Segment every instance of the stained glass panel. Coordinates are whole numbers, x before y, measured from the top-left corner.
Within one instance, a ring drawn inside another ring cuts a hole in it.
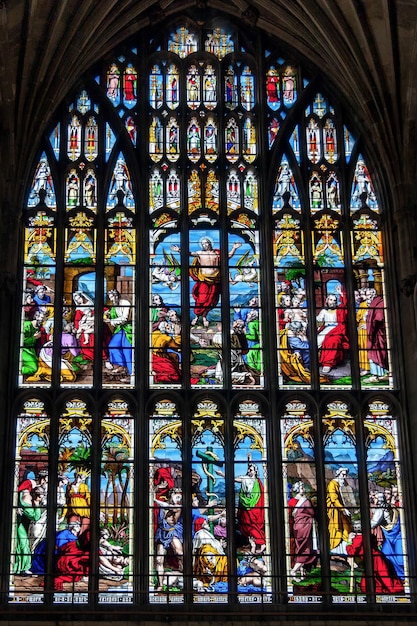
[[[101,444],[100,523],[98,552],[99,594],[99,602],[108,603],[133,602],[133,576],[135,572],[133,568],[133,482],[134,478],[133,461],[133,420],[125,401],[117,397],[109,402],[101,423]]]
[[[201,401],[198,406],[198,410],[194,415],[191,425],[192,433],[192,480],[193,484],[191,520],[192,524],[191,530],[193,562],[193,598],[195,603],[211,601],[216,603],[226,601],[228,596],[221,598],[228,590],[228,570],[226,516],[226,494],[224,436],[224,422],[221,418],[216,404],[211,401]]]
[[[50,434],[50,421],[43,402],[34,397],[26,400],[17,419],[13,506],[11,561],[11,568],[9,590],[9,603],[42,603],[44,598],[44,584],[47,519],[48,474],[48,461]]]
[[[364,423],[370,512],[371,545],[375,590],[378,602],[391,602],[395,600],[404,600],[404,594],[409,594],[407,551],[405,543],[405,532],[402,483],[397,420],[392,413],[392,408],[386,401],[376,398],[369,403]],[[358,528],[353,538],[349,552],[357,560],[363,558],[363,537]],[[361,589],[366,588],[366,579],[361,579],[360,584]]]
[[[54,184],[48,160],[45,153],[43,153],[37,166],[35,172],[32,182],[28,198],[27,205],[28,208],[36,206],[40,201],[46,204],[47,207],[52,209],[56,208],[56,200]]]
[[[150,561],[149,602],[154,603],[183,602],[184,577],[183,572],[184,553],[183,551],[184,531],[182,488],[183,464],[183,428],[175,404],[167,399],[163,399],[156,403],[150,422],[149,491],[149,549]]]
[[[26,384],[47,386],[51,383],[52,371],[51,366],[54,313],[55,274],[56,270],[55,264],[56,238],[54,219],[45,212],[39,211],[34,216],[29,218],[25,231],[25,239],[23,293],[23,298],[21,324],[20,371],[19,384]]]
[[[83,604],[88,602],[88,593],[89,573],[91,569],[90,559],[91,543],[91,467],[92,421],[84,401],[77,399],[67,402],[59,423],[59,436],[58,467],[59,475],[57,501],[59,507],[56,522],[56,556],[54,568],[54,603],[74,603]]]
[[[182,331],[181,318],[181,280],[180,239],[178,234],[170,234],[154,244],[150,271],[151,275],[150,312],[151,336],[150,380],[152,385],[176,386],[182,382],[182,370],[181,335]]]
[[[268,477],[266,447],[266,426],[258,404],[250,399],[241,402],[234,421],[234,450],[235,512],[235,524],[237,559],[237,589],[239,602],[262,603],[271,602],[271,581],[269,507]]]
[[[316,603],[322,600],[321,591],[322,587],[320,558],[319,533],[317,514],[317,481],[315,461],[315,442],[313,421],[305,402],[295,399],[286,404],[284,413],[281,420],[282,452],[284,462],[283,469],[285,512],[287,564],[287,590],[290,602],[305,602],[308,595],[308,602]]]

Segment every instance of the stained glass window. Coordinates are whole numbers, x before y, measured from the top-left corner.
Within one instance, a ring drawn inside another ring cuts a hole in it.
[[[162,30],[143,30],[83,75],[51,120],[27,184],[23,221],[21,305],[19,319],[14,491],[9,588],[10,603],[133,605],[267,604],[409,602],[410,596],[400,450],[402,415],[394,394],[397,385],[391,349],[390,294],[386,284],[384,207],[379,201],[376,172],[343,104],[285,50],[265,36],[265,50],[246,29],[187,20]]]

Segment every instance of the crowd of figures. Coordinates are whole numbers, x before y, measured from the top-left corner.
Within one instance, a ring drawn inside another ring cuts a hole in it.
[[[224,383],[224,329],[220,306],[222,283],[219,250],[211,237],[203,236],[194,244],[195,249],[190,252],[192,262],[189,268],[190,284],[190,368],[191,384],[215,384],[220,385]],[[182,252],[178,244],[170,244],[170,256],[165,252],[159,258],[158,265],[154,265],[152,271],[152,282],[153,286],[151,316],[152,330],[152,356],[151,371],[154,384],[179,384],[182,380],[181,335],[182,331],[180,293],[176,291],[180,282],[179,259],[175,256]],[[231,303],[230,326],[230,366],[232,383],[237,386],[259,385],[262,374],[259,297],[257,291],[258,269],[248,260],[250,251],[246,250],[241,256],[235,268],[229,272],[229,284],[236,287],[238,302]],[[227,256],[231,259],[242,245],[241,241],[234,241]]]
[[[281,372],[285,380],[302,383],[311,383],[311,347],[312,335],[308,322],[308,305],[304,288],[284,280],[280,285],[280,292],[278,296],[278,311],[279,337]],[[351,375],[350,354],[351,343],[348,332],[348,304],[345,291],[338,281],[324,299],[324,305],[316,315],[316,334],[321,382],[330,382],[345,379]],[[383,297],[371,286],[355,291],[355,313],[356,317],[360,375],[364,383],[386,383],[390,380],[389,369],[388,348]]]
[[[21,373],[25,383],[51,382],[54,338],[54,318],[53,289],[45,282],[37,280],[31,275],[24,296],[23,344],[21,351]],[[86,292],[77,289],[72,295],[72,302],[62,304],[62,330],[60,340],[60,381],[70,383],[89,377],[91,382],[92,370],[95,354],[95,310],[94,299]],[[107,294],[109,304],[105,306],[103,320],[100,331],[102,339],[103,376],[114,382],[130,383],[133,370],[131,304],[117,289],[111,289]]]
[[[152,586],[155,593],[182,591],[184,587],[183,569],[184,549],[184,526],[181,481],[181,471],[176,466],[164,463],[154,466],[152,481],[153,504],[154,570]],[[227,555],[228,542],[230,529],[227,523],[227,516],[222,496],[204,496],[200,489],[201,477],[193,471],[193,487],[191,517],[191,531],[193,588],[195,593],[226,593],[229,589],[230,568]],[[264,591],[264,580],[267,575],[264,494],[264,486],[258,475],[257,465],[248,460],[246,475],[234,477],[237,485],[237,502],[235,528],[235,538],[239,555],[237,573],[237,590],[243,593]],[[216,474],[224,477],[222,470],[218,469]]]
[[[350,581],[346,587],[346,592],[367,593],[367,587],[364,560],[367,555],[363,537],[359,509],[356,503],[347,467],[339,467],[328,482],[326,498],[328,530],[332,576],[338,575]],[[405,581],[404,550],[400,517],[401,505],[397,487],[393,486],[375,489],[370,492],[370,521],[367,525],[370,529],[374,587],[377,594],[403,594]],[[302,481],[297,481],[291,485],[291,496],[288,502],[288,509],[290,536],[290,582],[299,589],[313,584],[318,580],[319,550],[318,525],[312,500],[315,499],[311,485]],[[338,590],[333,585],[333,591]]]
[[[184,587],[184,530],[181,472],[175,465],[163,463],[155,466],[152,480],[153,500],[152,518],[154,549],[154,581],[152,585],[155,592],[182,591]],[[57,508],[57,530],[55,536],[54,587],[57,592],[76,582],[88,582],[90,571],[90,492],[86,481],[88,474],[80,469],[72,479],[67,475],[58,476]],[[255,463],[248,461],[246,474],[235,477],[237,500],[234,538],[238,554],[237,591],[243,593],[265,591],[265,581],[268,575],[264,488]],[[217,497],[204,497],[196,479],[193,486],[191,521],[193,588],[196,593],[224,593],[228,591],[230,569],[227,556],[229,529],[224,503]],[[350,577],[349,592],[366,593],[367,583],[364,568],[365,549],[359,512],[355,501],[348,467],[340,467],[328,482],[326,500],[331,569]],[[378,594],[404,594],[405,567],[401,519],[401,503],[397,487],[393,486],[370,491],[370,514],[371,550],[375,589]],[[15,541],[14,574],[26,577],[37,577],[46,573],[47,544],[46,537],[46,504],[48,477],[47,470],[39,470],[35,478],[25,478],[19,483]],[[309,482],[297,481],[291,485],[288,503],[288,517],[290,544],[290,580],[292,585],[306,588],[317,578],[320,557],[318,524],[316,519],[313,492]],[[102,526],[99,533],[98,559],[99,577],[116,583],[127,579],[129,562],[124,545],[113,538],[110,529]]]
[[[87,483],[88,473],[81,469],[73,474],[73,478],[65,474],[58,476],[57,502],[57,522],[54,547],[54,591],[61,591],[74,588],[74,583],[81,582],[87,583],[90,572],[90,552],[91,548],[90,519],[90,491]],[[16,576],[35,578],[42,576],[47,572],[47,515],[46,508],[47,502],[48,472],[40,469],[34,478],[23,478],[18,487],[18,503],[16,521],[15,553],[13,571]],[[126,546],[111,536],[111,529],[101,526],[99,534],[98,558],[99,562],[98,577],[116,582],[127,579],[129,560],[125,552]]]

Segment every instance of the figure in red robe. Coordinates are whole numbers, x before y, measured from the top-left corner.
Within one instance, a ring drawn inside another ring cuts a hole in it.
[[[378,594],[385,594],[404,593],[404,587],[402,582],[398,577],[392,564],[386,557],[377,547],[376,537],[371,534],[371,547],[374,573],[375,591]],[[351,543],[346,546],[347,555],[356,557],[363,562],[364,556],[364,547],[362,534],[357,534],[351,533],[350,537]],[[360,588],[363,593],[367,593],[365,573],[360,582]]]
[[[293,485],[292,489],[294,496],[288,501],[289,511],[289,521],[292,539],[291,553],[294,555],[292,568],[290,574],[294,580],[299,581],[303,579],[307,571],[310,570],[317,560],[317,554],[313,546],[314,516],[314,510],[310,501],[306,496],[304,482],[298,481]]]
[[[383,298],[379,296],[374,288],[368,288],[366,294],[366,301],[368,305],[368,309],[366,319],[367,345],[371,376],[366,382],[371,382],[388,379],[388,359],[387,340]]]
[[[241,535],[248,540],[253,554],[258,554],[263,553],[266,547],[265,528],[264,495],[264,488],[262,483],[258,476],[258,471],[255,464],[249,462],[248,465],[247,475],[236,477],[235,481],[241,485],[239,493],[239,498],[237,516],[237,528]]]
[[[54,589],[57,591],[63,590],[63,583],[69,583],[73,584],[88,576],[89,570],[90,542],[90,531],[86,529],[76,540],[68,542],[59,547],[56,557],[56,575],[54,581]]]
[[[347,336],[347,305],[346,296],[339,286],[338,292],[340,297],[340,303],[337,307],[337,296],[333,294],[329,295],[326,299],[326,307],[322,309],[317,317],[318,327],[318,334],[317,339],[320,350],[320,364],[323,369],[323,373],[329,373],[331,369],[339,364],[345,359],[347,350],[349,349],[349,340]]]

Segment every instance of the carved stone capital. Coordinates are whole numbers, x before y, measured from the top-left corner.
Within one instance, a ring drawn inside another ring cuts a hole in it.
[[[412,295],[413,295],[415,287],[417,283],[417,275],[415,274],[411,274],[413,275],[409,275],[405,278],[400,281],[400,289],[403,294],[408,297]]]
[[[0,272],[0,294],[8,296],[13,296],[17,289],[17,280],[15,275],[10,272]]]
[[[408,206],[400,208],[393,212],[393,217],[395,222],[397,226],[403,226],[408,225],[416,220],[416,212]]]
[[[248,6],[244,12],[242,13],[242,17],[244,21],[252,27],[255,27],[258,21],[259,17],[259,12],[257,8],[251,5],[248,5]]]

